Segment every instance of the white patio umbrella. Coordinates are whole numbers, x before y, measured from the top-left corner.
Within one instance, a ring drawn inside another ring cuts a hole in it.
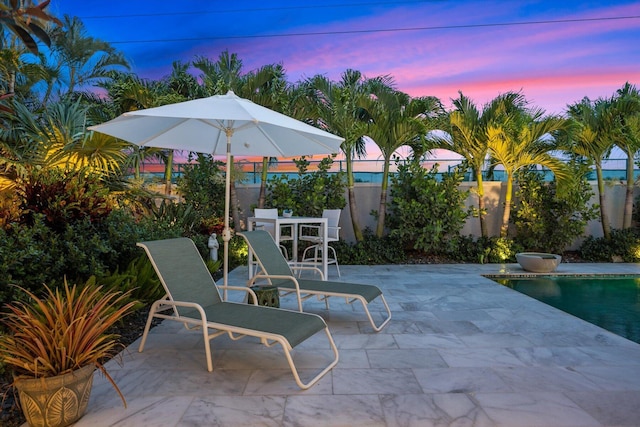
[[[187,151],[215,155],[226,155],[225,205],[223,238],[224,244],[223,279],[224,285],[228,285],[228,247],[231,236],[229,225],[231,156],[291,157],[306,155],[338,153],[344,139],[322,130],[239,97],[230,91],[225,95],[220,95],[147,109],[128,112],[110,121],[88,129],[113,136],[143,147],[151,147]]]

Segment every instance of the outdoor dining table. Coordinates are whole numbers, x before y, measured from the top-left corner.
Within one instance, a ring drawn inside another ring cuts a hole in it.
[[[270,223],[274,224],[274,239],[278,244],[280,240],[280,225],[293,225],[292,230],[293,234],[292,238],[293,264],[297,263],[298,245],[298,237],[299,227],[301,224],[320,225],[320,232],[323,237],[322,250],[322,263],[323,280],[327,280],[328,268],[327,240],[328,236],[328,219],[321,217],[308,217],[294,216],[288,217],[280,216],[277,218],[271,218],[249,217],[247,227],[249,231],[253,230],[256,223]],[[252,267],[253,254],[249,250],[249,279],[252,275]]]

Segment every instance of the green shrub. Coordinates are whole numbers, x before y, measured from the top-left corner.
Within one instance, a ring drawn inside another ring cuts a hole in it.
[[[469,213],[463,206],[469,192],[460,190],[459,185],[464,175],[457,169],[452,173],[445,173],[440,180],[435,166],[430,170],[426,170],[417,159],[412,159],[408,162],[398,164],[398,170],[396,175],[392,177],[390,210],[387,222],[391,237],[400,241],[408,248],[433,254],[452,253],[456,248],[456,241]]]
[[[183,166],[183,174],[177,181],[180,194],[184,197],[185,202],[192,207],[194,211],[204,218],[214,216],[222,217],[224,213],[225,189],[225,179],[224,172],[221,168],[224,163],[214,160],[211,155],[198,154],[196,158],[197,162]]]
[[[589,207],[589,202],[594,193],[586,179],[587,170],[581,164],[569,163],[574,171],[573,176],[579,177],[566,183],[562,192],[558,191],[556,181],[545,182],[542,176],[534,171],[526,171],[518,174],[518,189],[516,193],[518,201],[514,206],[512,220],[516,228],[516,241],[528,251],[561,253],[579,237],[583,235],[588,221],[598,217],[598,206]]]
[[[510,238],[494,237],[481,237],[476,239],[472,236],[460,236],[456,241],[456,249],[449,254],[452,259],[463,262],[482,263],[507,263],[516,261],[515,254],[523,251],[522,245]]]
[[[397,240],[387,236],[380,238],[375,235],[370,228],[366,228],[363,232],[363,240],[355,243],[349,243],[342,241],[330,243],[335,248],[338,258],[338,263],[346,265],[376,265],[393,264],[402,262],[407,258],[401,244]]]
[[[582,258],[587,261],[600,262],[612,262],[614,257],[618,257],[625,262],[640,262],[640,234],[638,230],[632,229],[613,229],[611,232],[611,238],[608,240],[603,237],[595,237],[591,236],[587,237],[580,247],[579,251]]]
[[[267,183],[266,206],[279,209],[279,211],[286,209],[292,209],[295,215],[317,217],[322,215],[323,209],[342,209],[347,204],[344,195],[346,185],[344,173],[340,172],[332,174],[328,172],[333,163],[333,157],[326,157],[319,162],[317,171],[307,173],[310,162],[303,157],[295,161],[299,176],[292,178],[285,174],[272,177]]]

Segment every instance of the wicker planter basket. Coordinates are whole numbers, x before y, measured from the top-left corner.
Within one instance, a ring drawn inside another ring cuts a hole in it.
[[[20,403],[24,414],[30,427],[62,427],[67,426],[75,422],[85,414],[91,391],[95,366],[89,365],[68,374],[52,377],[33,379],[17,379],[15,385],[19,393]]]

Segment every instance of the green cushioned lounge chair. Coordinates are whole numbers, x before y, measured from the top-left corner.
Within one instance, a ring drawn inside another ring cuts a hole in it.
[[[338,363],[338,350],[324,320],[319,315],[248,304],[222,301],[217,286],[193,242],[187,238],[171,239],[138,243],[146,252],[166,292],[165,298],[157,301],[152,304],[142,339],[138,351],[143,351],[153,317],[182,322],[187,329],[201,329],[203,333],[208,372],[213,370],[211,357],[210,340],[226,333],[234,340],[249,336],[259,338],[263,344],[269,347],[277,343],[281,345],[296,382],[300,388],[307,389],[313,385]],[[294,347],[320,331],[324,330],[334,354],[334,360],[312,379],[304,384],[301,380],[291,354]],[[256,300],[255,293],[246,287],[227,286],[227,289],[240,290],[252,294],[254,303]]]
[[[343,297],[350,304],[356,301],[360,301],[373,328],[376,332],[381,330],[391,319],[391,311],[380,289],[373,285],[296,278],[293,270],[302,269],[312,269],[322,275],[321,271],[317,268],[301,266],[297,267],[289,265],[269,234],[264,231],[258,230],[239,233],[247,242],[260,268],[259,272],[251,278],[248,284],[250,286],[263,279],[267,279],[271,285],[277,286],[283,296],[294,293],[297,297],[299,310],[302,311],[302,301],[313,296],[323,299],[328,307],[328,297]],[[386,316],[378,326],[370,313],[369,305],[373,300],[379,300],[386,312]]]

